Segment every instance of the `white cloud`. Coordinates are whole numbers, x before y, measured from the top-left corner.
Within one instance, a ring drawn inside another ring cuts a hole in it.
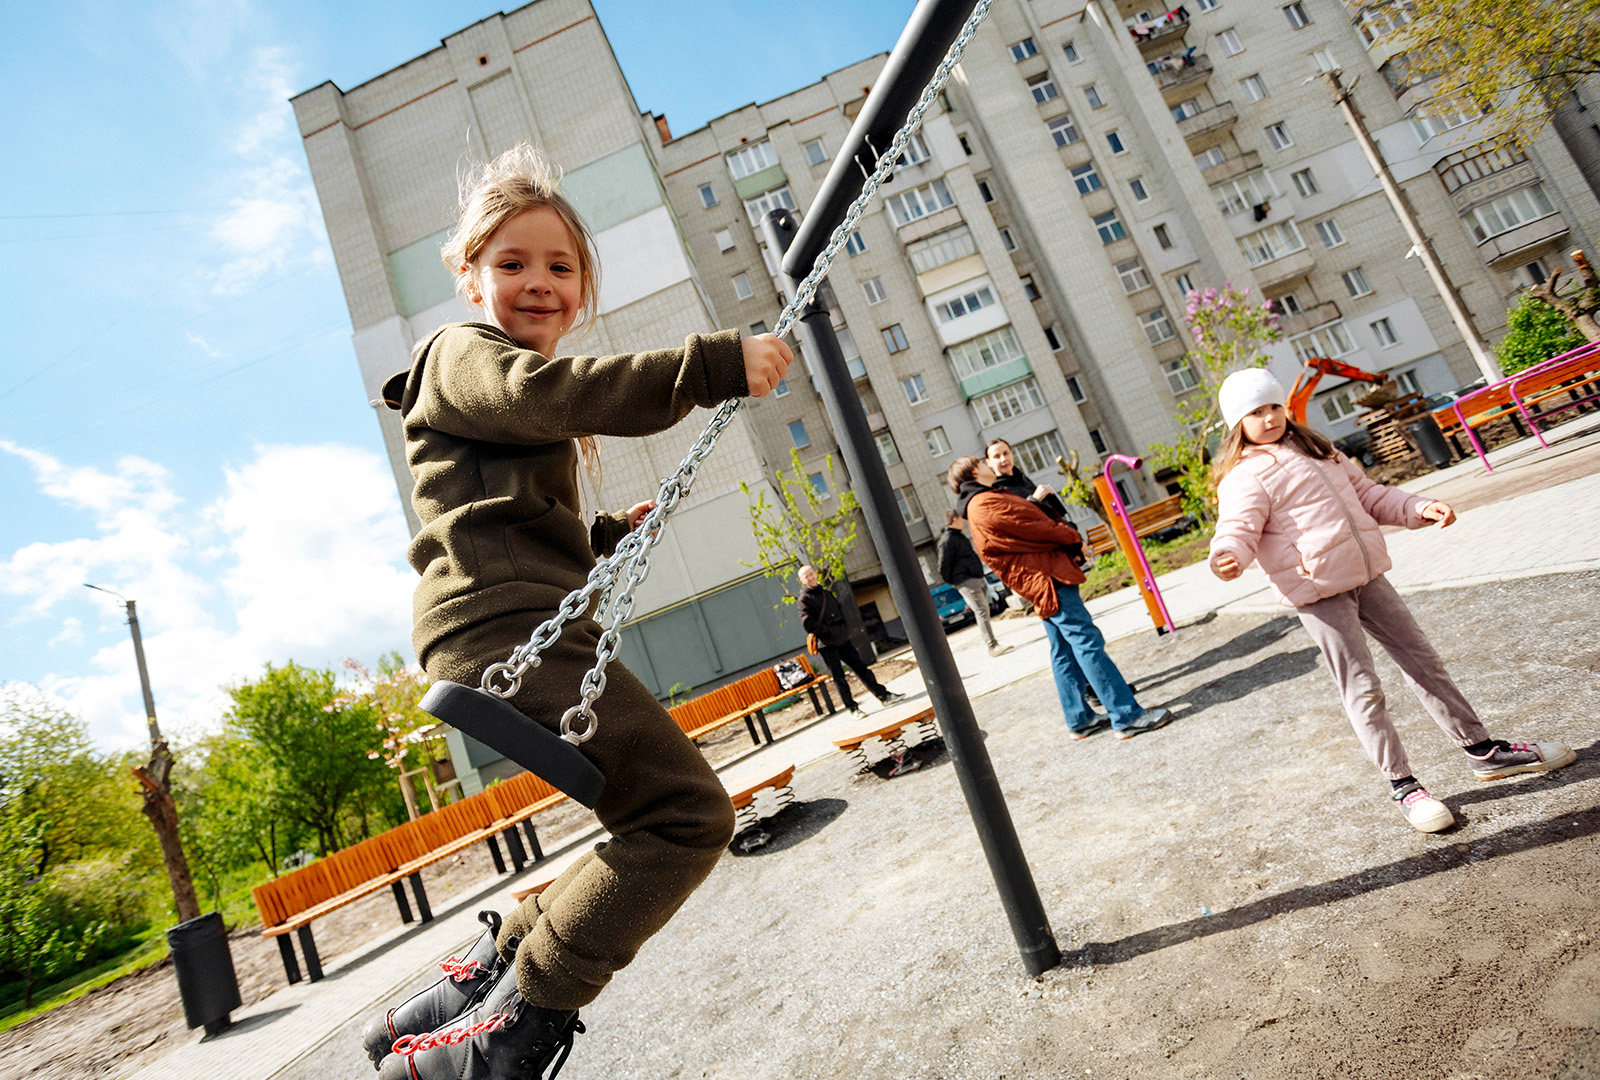
[[[191,332],[185,332],[186,339],[211,358],[220,358],[227,354],[211,345],[205,338]]]
[[[416,579],[403,560],[406,530],[387,463],[377,455],[344,445],[258,446],[248,464],[223,470],[224,494],[196,512],[177,498],[163,469],[139,458],[124,458],[109,470],[65,464],[47,454],[0,441],[0,449],[28,461],[42,494],[87,515],[90,535],[49,543],[31,543],[0,559],[0,591],[24,601],[13,627],[58,645],[51,655],[70,654],[70,668],[37,675],[35,683],[86,719],[98,741],[109,746],[136,746],[146,739],[143,703],[122,606],[111,597],[85,593],[83,582],[103,585],[136,600],[157,709],[164,731],[195,732],[213,727],[227,706],[221,686],[257,675],[266,662],[331,665],[348,655],[370,661],[388,650],[410,651],[410,596]],[[84,628],[77,615],[97,610],[99,622]]]

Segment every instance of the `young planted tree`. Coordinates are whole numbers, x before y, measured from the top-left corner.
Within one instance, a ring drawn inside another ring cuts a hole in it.
[[[820,476],[826,487],[821,489],[806,473],[797,450],[791,450],[791,470],[775,470],[778,505],[769,504],[765,491],[755,492],[745,481],[739,486],[752,500],[749,507],[758,552],[755,566],[782,584],[785,592],[782,603],[795,603],[798,598],[789,589],[796,566],[808,563],[816,568],[824,586],[845,578],[845,557],[856,539],[858,502],[853,493],[837,485],[832,455],[825,460],[825,472]],[[834,493],[831,508],[823,490]]]
[[[1187,297],[1186,320],[1194,344],[1184,356],[1197,385],[1179,399],[1173,418],[1187,435],[1170,444],[1150,443],[1147,454],[1155,466],[1175,470],[1182,491],[1184,512],[1204,522],[1214,515],[1215,489],[1206,463],[1209,446],[1219,421],[1216,394],[1222,380],[1235,370],[1266,365],[1268,357],[1263,347],[1282,338],[1277,315],[1270,302],[1256,303],[1249,299],[1249,287],[1237,290],[1227,283],[1221,290],[1210,288],[1190,292]]]
[[[1507,315],[1509,332],[1498,344],[1495,349],[1502,372],[1509,375],[1584,344],[1587,339],[1575,329],[1567,317],[1529,290],[1523,293]]]
[[[447,757],[440,723],[417,705],[431,684],[425,673],[407,666],[399,654],[393,651],[380,658],[376,674],[354,659],[344,660],[342,665],[360,678],[358,686],[340,694],[334,701],[338,707],[362,706],[375,716],[375,727],[382,737],[382,749],[369,751],[368,758],[382,761],[396,775],[410,820],[420,817],[419,802],[413,776],[423,775],[431,809],[437,809],[437,798],[431,780],[432,765]]]

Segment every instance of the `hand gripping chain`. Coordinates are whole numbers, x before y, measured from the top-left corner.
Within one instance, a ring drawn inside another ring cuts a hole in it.
[[[560,724],[560,738],[576,746],[593,737],[598,722],[592,707],[606,686],[605,669],[620,647],[620,630],[632,612],[634,588],[647,576],[650,549],[658,542],[663,525],[690,490],[699,469],[741,405],[740,398],[723,401],[672,476],[663,479],[654,509],[619,544],[613,554],[593,567],[584,586],[568,594],[554,615],[535,629],[528,642],[514,650],[508,660],[488,666],[481,680],[482,690],[498,698],[509,698],[517,692],[523,674],[540,663],[540,654],[558,639],[562,625],[586,611],[593,600],[596,604],[595,617],[605,628],[596,649],[596,662],[582,680],[579,702],[564,712]],[[780,338],[788,333],[801,311],[810,303],[839,248],[843,246],[878,189],[885,182],[989,10],[991,0],[980,0],[900,129],[877,160],[876,166],[813,266],[783,310],[772,332]],[[580,729],[574,726],[581,717],[585,725]]]

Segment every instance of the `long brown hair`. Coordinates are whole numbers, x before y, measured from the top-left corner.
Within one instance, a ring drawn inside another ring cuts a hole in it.
[[[1286,417],[1285,432],[1278,442],[1287,444],[1314,459],[1331,460],[1338,451],[1328,439],[1306,426]],[[1212,467],[1213,482],[1218,483],[1241,459],[1245,450],[1254,445],[1245,439],[1242,420],[1229,431],[1218,451]]]

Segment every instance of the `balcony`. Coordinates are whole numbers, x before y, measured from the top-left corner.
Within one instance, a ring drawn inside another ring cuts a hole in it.
[[[866,418],[870,432],[877,433],[888,429],[888,423],[884,413],[876,410],[866,412]]]
[[[1181,49],[1189,20],[1186,14],[1170,13],[1144,23],[1136,23],[1127,28],[1132,36],[1145,60],[1177,48]]]
[[[1339,319],[1341,315],[1337,303],[1332,301],[1328,301],[1296,314],[1281,317],[1279,327],[1285,337],[1293,337]]]
[[[1258,266],[1252,270],[1258,283],[1263,289],[1308,275],[1315,265],[1315,259],[1309,251],[1303,249]]]
[[[1261,158],[1258,151],[1250,150],[1237,157],[1226,160],[1219,164],[1202,169],[1202,177],[1207,185],[1216,185],[1261,167]]]
[[[1222,141],[1237,120],[1237,110],[1232,101],[1220,103],[1177,122],[1177,126],[1191,153],[1198,153]]]
[[[1561,214],[1556,212],[1518,226],[1489,238],[1478,245],[1480,254],[1490,266],[1497,267],[1501,264],[1520,257],[1525,257],[1535,249],[1551,243],[1568,234],[1569,230]]]
[[[964,398],[968,400],[1003,386],[1020,380],[1034,373],[1025,356],[983,370],[975,374],[964,377],[958,376],[960,388]]]
[[[1213,63],[1207,55],[1194,56],[1191,64],[1163,71],[1153,76],[1166,104],[1170,106],[1188,98],[1206,84],[1213,70]]]

